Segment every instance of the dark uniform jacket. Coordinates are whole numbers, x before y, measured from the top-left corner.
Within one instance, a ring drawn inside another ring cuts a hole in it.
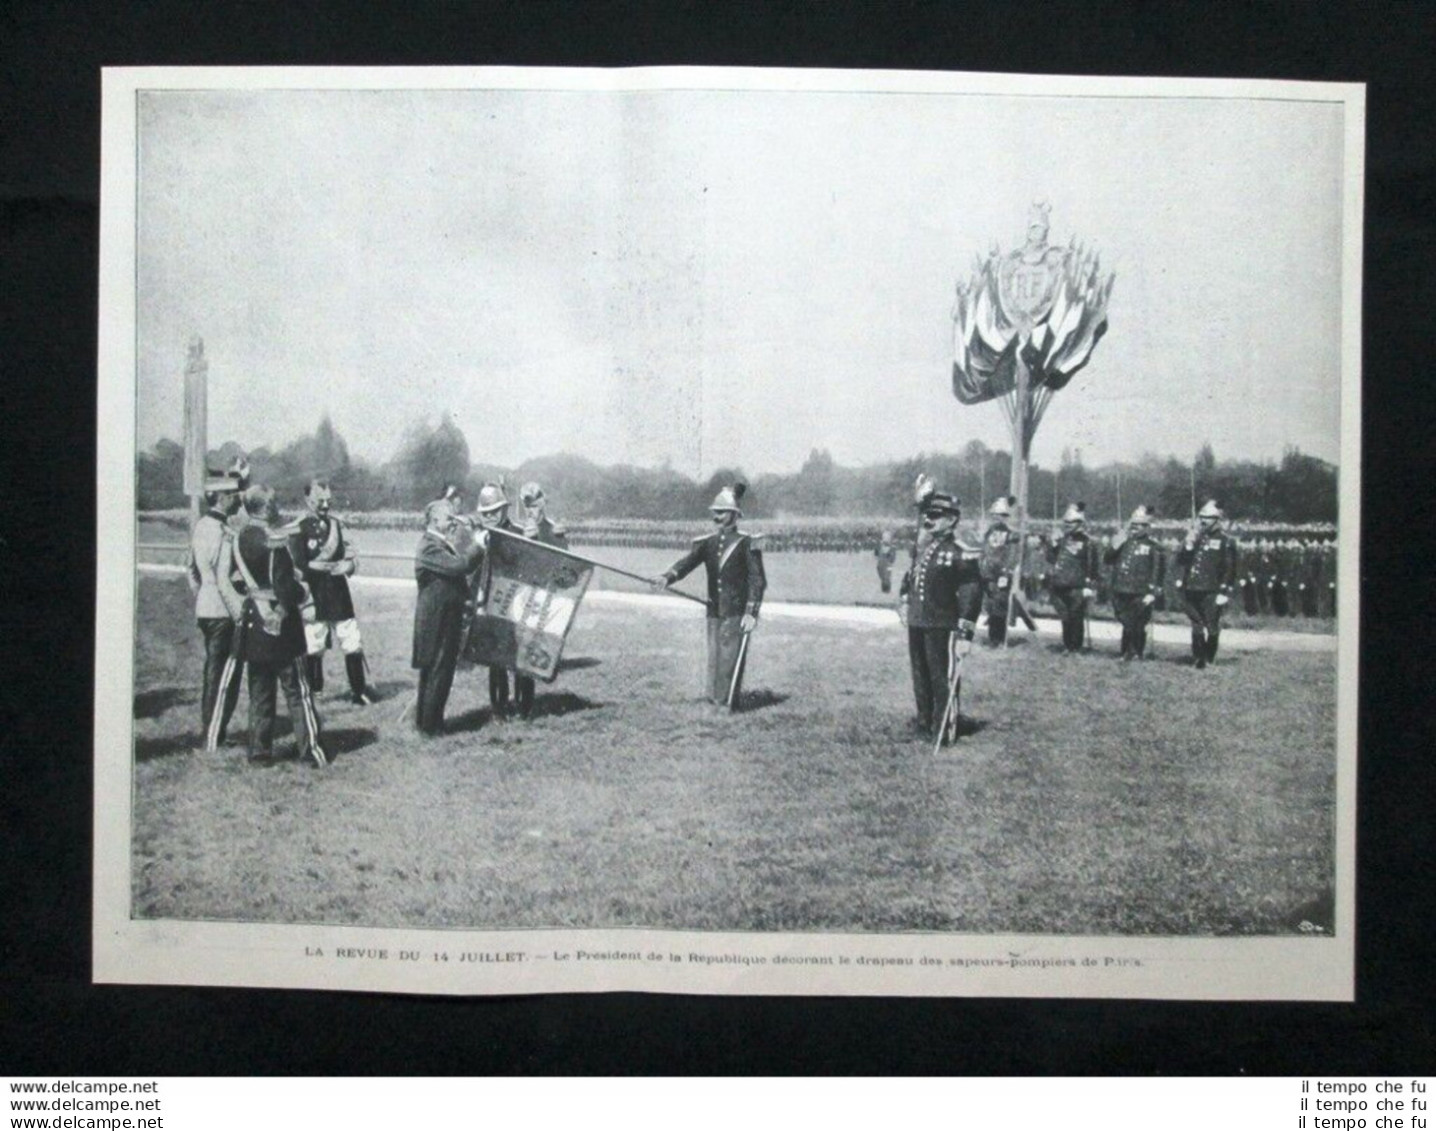
[[[471,596],[471,577],[482,562],[483,552],[469,527],[459,524],[446,538],[426,530],[419,543],[415,558],[415,572],[418,589],[416,602],[412,662],[414,669],[427,667],[435,661],[446,630],[456,631]]]
[[[355,614],[347,578],[312,568],[312,563],[342,561],[349,551],[341,524],[333,515],[323,519],[312,513],[299,519],[297,532],[293,540],[293,558],[313,599],[315,620],[320,622],[341,621],[353,618]]]
[[[989,587],[993,587],[1002,576],[1011,574],[1016,567],[1020,536],[1003,522],[995,522],[984,535],[981,557],[981,577]]]
[[[712,533],[694,539],[690,550],[665,572],[670,581],[681,580],[700,565],[706,566],[708,593],[708,616],[721,619],[745,614],[758,615],[766,585],[761,548],[757,536],[739,531],[716,530]]]
[[[901,584],[900,593],[907,601],[909,629],[964,629],[970,632],[980,611],[983,591],[981,571],[981,551],[960,541],[951,533],[946,533],[927,542],[918,553],[913,565]]]
[[[1098,571],[1098,547],[1085,532],[1078,531],[1071,534],[1065,534],[1059,542],[1046,545],[1046,556],[1052,567],[1048,579],[1049,587],[1062,589],[1079,588],[1095,588]]]
[[[1106,563],[1114,564],[1111,582],[1112,593],[1119,595],[1147,595],[1160,596],[1165,582],[1166,556],[1162,547],[1148,535],[1132,535],[1120,547],[1108,549],[1105,554]]]
[[[1230,595],[1235,583],[1237,568],[1237,545],[1235,539],[1224,531],[1200,532],[1192,549],[1188,549],[1185,545],[1178,551],[1178,562],[1184,567],[1183,586],[1185,592],[1222,592]]]
[[[243,604],[243,613],[235,644],[237,660],[265,665],[285,664],[304,654],[306,646],[299,608],[307,595],[297,578],[287,539],[282,532],[271,532],[262,524],[254,523],[245,527],[237,539],[238,564],[242,562],[242,573],[249,589]]]

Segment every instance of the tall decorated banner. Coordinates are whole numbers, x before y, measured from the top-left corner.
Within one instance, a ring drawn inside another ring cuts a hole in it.
[[[977,259],[971,279],[957,284],[953,313],[954,332],[953,393],[963,406],[998,400],[1009,423],[1012,451],[1010,494],[1018,500],[1019,555],[1025,553],[1028,504],[1028,469],[1032,440],[1052,398],[1088,361],[1107,328],[1107,309],[1115,275],[1102,271],[1099,254],[1072,239],[1065,248],[1049,245],[1050,206],[1040,202],[1031,207],[1024,246],[1005,255],[996,246],[985,260]],[[1013,600],[1018,586],[1012,586],[1009,601]]]
[[[964,406],[999,400],[1013,436],[1010,490],[1025,517],[1027,504],[1027,469],[1033,437],[1052,398],[1089,360],[1097,343],[1107,331],[1107,307],[1115,276],[1102,271],[1098,254],[1073,240],[1067,247],[1054,247],[1048,243],[1050,206],[1040,203],[1031,208],[1025,246],[1005,255],[995,248],[985,260],[978,259],[969,282],[958,282],[953,317],[955,338],[952,377],[954,395]]]
[[[184,374],[183,459],[183,476],[182,489],[196,507],[203,495],[207,472],[207,385],[208,367],[202,339],[196,335],[190,340]]]
[[[465,637],[464,657],[471,662],[512,669],[548,682],[556,676],[565,640],[592,574],[594,564],[560,550],[500,531],[490,531],[481,593],[487,599],[475,609]]]

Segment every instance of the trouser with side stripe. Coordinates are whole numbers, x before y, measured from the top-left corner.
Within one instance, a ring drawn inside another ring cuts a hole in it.
[[[286,700],[297,745],[302,755],[310,754],[320,743],[320,723],[304,670],[303,658],[279,664],[249,662],[250,718],[249,753],[250,757],[268,757],[272,755],[277,703],[277,688],[282,687]]]
[[[228,617],[211,618],[205,617],[197,620],[203,639],[205,653],[202,681],[202,724],[208,746],[212,748],[223,740],[231,718],[236,708],[240,689],[238,679],[234,677],[234,665],[232,658],[235,630],[234,622]],[[228,669],[228,682],[225,678]]]

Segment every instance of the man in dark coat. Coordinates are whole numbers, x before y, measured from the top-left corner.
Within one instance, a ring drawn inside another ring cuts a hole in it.
[[[907,628],[912,681],[919,725],[924,734],[938,734],[943,745],[954,741],[959,733],[961,668],[971,649],[976,620],[982,604],[981,550],[959,540],[955,531],[961,512],[956,498],[936,490],[925,476],[919,478],[917,505],[921,515],[922,534],[916,560],[900,585],[899,616]]]
[[[416,721],[418,731],[431,735],[440,733],[462,640],[466,607],[472,599],[475,576],[483,555],[469,524],[458,520],[451,502],[447,497],[430,504],[426,512],[426,527],[415,554],[415,574],[418,587],[411,664],[419,673]]]
[[[1151,536],[1151,514],[1146,506],[1139,506],[1132,514],[1126,532],[1118,531],[1105,555],[1106,561],[1112,565],[1112,597],[1114,612],[1122,626],[1121,659],[1127,661],[1144,657],[1147,643],[1147,632],[1153,609],[1165,583],[1165,551]]]
[[[1185,608],[1192,626],[1192,650],[1196,667],[1201,670],[1216,659],[1222,613],[1232,594],[1237,572],[1237,549],[1235,539],[1221,528],[1222,513],[1214,500],[1209,500],[1198,514],[1198,527],[1190,530],[1178,555],[1178,563],[1183,568],[1182,589]]]
[[[299,520],[292,555],[312,598],[303,611],[307,646],[307,672],[312,692],[323,690],[323,660],[325,651],[336,642],[344,655],[351,700],[360,705],[370,705],[376,698],[367,685],[367,670],[362,641],[347,578],[356,571],[356,553],[338,517],[331,513],[332,495],[328,481],[321,476],[311,479],[305,489],[306,514]]]
[[[1083,646],[1088,605],[1095,596],[1095,586],[1098,573],[1098,548],[1085,531],[1085,504],[1078,502],[1069,506],[1063,516],[1063,537],[1057,541],[1048,541],[1045,552],[1050,566],[1049,584],[1050,597],[1061,623],[1063,648],[1066,654],[1078,653]]]
[[[712,703],[737,711],[739,705],[749,636],[755,630],[766,586],[760,537],[743,532],[736,527],[746,485],[739,483],[719,491],[709,509],[716,529],[711,533],[694,539],[689,551],[653,582],[660,588],[673,584],[701,565],[705,567],[708,589],[708,607],[706,621],[707,657],[705,695]]]
[[[983,537],[981,572],[984,589],[984,609],[987,619],[987,635],[990,645],[999,646],[1005,642],[1009,625],[1009,609],[1015,615],[1020,615],[1031,629],[1036,629],[1020,597],[1012,592],[1021,544],[1021,536],[1010,527],[1011,509],[1016,503],[1015,497],[999,497],[988,510],[992,521]]]
[[[276,685],[283,688],[298,747],[322,768],[330,763],[322,746],[320,721],[307,680],[304,661],[306,647],[300,607],[307,597],[290,556],[289,531],[281,528],[273,490],[258,485],[245,492],[244,504],[251,520],[238,535],[234,560],[247,588],[236,643],[236,658],[249,667],[250,717],[249,758],[259,763],[271,759],[276,710]]]

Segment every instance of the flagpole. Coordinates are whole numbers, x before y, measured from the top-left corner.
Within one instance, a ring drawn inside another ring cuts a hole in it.
[[[547,551],[650,585],[653,579],[639,574],[606,564],[573,552],[545,543],[541,543],[510,531],[497,528],[481,528],[492,534],[499,534],[519,542],[539,547]],[[709,601],[667,586],[664,591],[707,607]]]

